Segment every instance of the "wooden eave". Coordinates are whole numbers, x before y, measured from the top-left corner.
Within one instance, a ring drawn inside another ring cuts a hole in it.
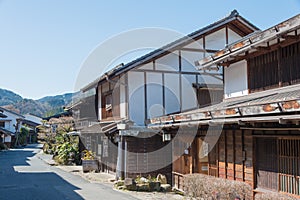
[[[214,54],[199,61],[196,61],[196,63],[199,67],[199,69],[204,69],[216,64],[219,65],[228,66],[232,63],[248,58],[251,54],[252,57],[254,53],[258,52],[262,53],[265,51],[269,51],[273,48],[276,48],[276,45],[284,45],[292,43],[299,40],[298,33],[298,29],[300,29],[300,15],[296,15],[296,16],[285,21],[277,25],[263,31],[253,34],[251,34],[240,40],[230,45],[226,49],[221,50]],[[269,42],[276,40],[278,44],[272,45],[273,47],[268,46]]]
[[[150,124],[153,125],[170,123],[174,124],[184,122],[188,122],[208,120],[213,120],[217,119],[224,120],[228,118],[233,118],[241,120],[245,117],[251,117],[267,115],[272,115],[275,117],[282,115],[296,113],[300,113],[300,89],[299,91],[300,84],[291,86],[278,90],[264,91],[257,94],[249,95],[229,101],[224,101],[218,104],[195,110],[191,111],[167,116],[157,117],[150,120]]]

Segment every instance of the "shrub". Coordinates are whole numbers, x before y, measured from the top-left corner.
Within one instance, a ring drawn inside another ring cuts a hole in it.
[[[27,145],[27,138],[29,134],[29,129],[25,127],[22,127],[20,133],[18,135],[18,143],[23,146],[26,145]]]
[[[80,164],[81,161],[80,156],[81,158],[79,151],[79,138],[77,137],[69,136],[67,133],[72,130],[71,126],[67,125],[59,128],[58,128],[56,133],[49,134],[44,138],[45,142],[43,148],[44,153],[52,154],[55,161],[60,164],[67,165],[75,163],[76,164]]]
[[[184,186],[183,184],[185,195],[198,199],[213,199],[211,200],[218,199],[252,199],[252,191],[251,186],[243,182],[234,181],[218,178],[206,175],[200,174],[190,174],[184,176]]]
[[[299,198],[296,198],[286,195],[274,192],[266,192],[262,193],[259,193],[255,195],[255,200],[295,200]]]
[[[6,144],[5,146],[5,144],[0,142],[0,150],[7,150],[8,148]]]

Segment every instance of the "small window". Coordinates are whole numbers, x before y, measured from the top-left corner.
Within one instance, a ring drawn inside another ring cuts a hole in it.
[[[109,94],[103,95],[102,100],[102,118],[105,119],[111,117],[112,117],[113,103],[112,97],[112,93],[107,93]]]
[[[110,94],[106,96],[105,99],[105,107],[106,111],[111,111],[112,109],[112,95]]]
[[[0,127],[5,128],[5,122],[1,121],[0,122]]]

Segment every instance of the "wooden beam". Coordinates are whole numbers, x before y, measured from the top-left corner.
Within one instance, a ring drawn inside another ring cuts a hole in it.
[[[300,37],[299,35],[282,35],[281,38],[288,40],[298,40]]]
[[[257,50],[260,51],[269,51],[272,49],[268,46],[259,46],[254,48]]]
[[[183,51],[200,52],[202,52],[215,53],[219,51],[217,50],[207,49],[203,49],[189,48],[186,47],[184,48],[177,49]]]
[[[268,52],[273,51],[281,47],[282,48],[288,46],[292,44],[300,41],[300,35],[298,36],[286,35],[284,36],[286,40],[284,41],[279,42],[271,46],[265,47],[264,46],[254,47],[252,47],[258,51],[251,53],[246,53],[246,55],[242,56],[237,55],[235,56],[229,55],[228,57],[233,59],[235,60],[228,60],[217,64],[220,66],[224,66],[227,67],[234,63],[241,61],[241,60],[250,58],[258,56],[264,54]]]

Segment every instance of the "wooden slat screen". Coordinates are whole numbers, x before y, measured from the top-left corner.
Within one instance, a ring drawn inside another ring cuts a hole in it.
[[[282,48],[281,51],[281,62],[283,79],[283,83],[284,85],[288,85],[295,84],[300,82],[300,43],[298,43]]]
[[[300,139],[280,139],[279,141],[278,139],[279,155],[279,190],[282,192],[288,193],[296,195],[300,195],[300,143]]]
[[[278,87],[279,80],[278,77],[278,68],[277,51],[272,51],[272,52],[265,54],[249,59],[249,86],[250,92],[254,92],[263,90],[271,88]]]
[[[270,52],[249,59],[248,64],[249,88],[250,92],[255,92],[278,87],[282,82],[282,86],[290,85],[300,83],[300,42],[288,46],[274,50]]]
[[[257,188],[268,189],[276,191],[278,191],[278,168],[277,147],[277,140],[274,138],[258,138],[256,141],[257,150],[256,153],[256,170]]]

